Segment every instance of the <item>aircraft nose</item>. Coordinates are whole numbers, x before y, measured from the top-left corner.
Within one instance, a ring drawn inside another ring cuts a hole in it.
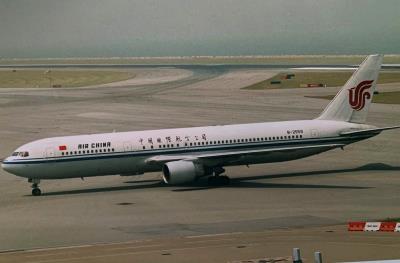
[[[1,165],[2,169],[8,172],[12,173],[12,164],[11,166],[8,162],[10,158],[4,158],[6,159],[2,160]]]

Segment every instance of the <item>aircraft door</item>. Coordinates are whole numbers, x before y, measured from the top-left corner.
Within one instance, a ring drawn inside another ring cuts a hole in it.
[[[55,157],[55,151],[53,147],[47,147],[45,151],[44,156],[46,158],[50,158]]]
[[[311,137],[314,138],[318,137],[319,135],[319,131],[316,129],[312,129],[311,132]]]

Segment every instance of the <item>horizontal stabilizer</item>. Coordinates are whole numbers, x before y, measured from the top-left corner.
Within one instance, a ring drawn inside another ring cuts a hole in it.
[[[400,126],[393,126],[389,127],[378,128],[370,129],[361,130],[351,131],[343,132],[339,135],[345,136],[346,135],[361,135],[366,134],[364,135],[371,134],[377,134],[385,130],[397,129],[400,128]]]

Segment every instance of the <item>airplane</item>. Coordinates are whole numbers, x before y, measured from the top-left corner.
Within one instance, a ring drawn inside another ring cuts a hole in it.
[[[320,115],[312,120],[305,120],[198,127],[96,134],[47,138],[31,142],[21,146],[10,156],[2,161],[2,168],[9,173],[22,177],[28,178],[28,182],[32,183],[32,196],[42,195],[39,186],[40,180],[51,179],[76,178],[109,175],[136,175],[148,172],[162,172],[163,181],[167,184],[176,185],[190,183],[201,177],[208,177],[208,182],[212,185],[223,185],[229,183],[229,176],[223,175],[224,167],[288,161],[306,157],[344,146],[376,136],[385,130],[400,128],[396,126],[380,128],[365,124],[368,112],[376,86],[383,55],[370,55],[363,62]]]

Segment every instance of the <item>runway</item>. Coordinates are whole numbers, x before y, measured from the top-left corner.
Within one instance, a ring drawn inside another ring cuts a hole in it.
[[[336,150],[305,159],[283,163],[228,168],[227,173],[232,179],[232,184],[226,187],[209,188],[204,180],[189,186],[166,186],[160,183],[160,174],[156,173],[133,177],[112,176],[69,180],[43,181],[41,185],[44,195],[40,197],[30,197],[30,186],[25,180],[0,171],[0,250],[11,250],[121,242],[141,242],[148,239],[175,239],[192,236],[238,232],[251,233],[287,228],[292,229],[339,225],[351,220],[371,220],[400,216],[400,187],[400,137],[398,131],[388,131],[372,139],[346,147],[344,151]],[[105,132],[154,129],[315,118],[329,101],[303,97],[313,95],[325,95],[335,93],[339,88],[268,90],[244,90],[239,88],[264,80],[277,73],[277,69],[265,68],[246,68],[202,67],[192,69],[193,74],[185,78],[166,83],[132,86],[70,89],[0,89],[0,146],[0,157],[5,157],[22,144],[45,137]],[[400,105],[372,104],[368,122],[378,126],[399,125]],[[378,86],[381,91],[400,90],[398,83]],[[398,243],[394,243],[393,250],[400,251]],[[263,244],[273,246],[271,240]],[[249,252],[244,258],[253,258]],[[221,260],[234,260],[220,256]],[[400,252],[392,254],[400,257]],[[297,242],[286,244],[292,246]]]

